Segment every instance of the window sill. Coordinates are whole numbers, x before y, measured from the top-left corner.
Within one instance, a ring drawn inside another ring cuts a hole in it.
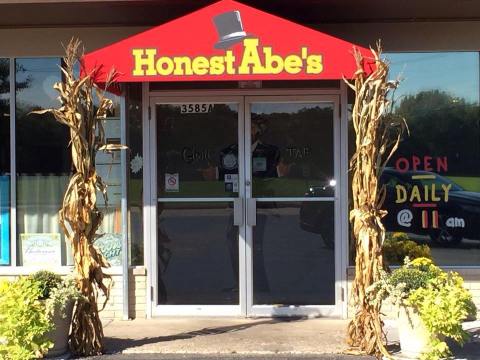
[[[66,275],[70,274],[73,270],[73,266],[63,266],[47,269],[42,267],[6,266],[0,266],[0,276],[20,276],[29,275],[37,271],[42,270],[49,270],[60,275]],[[146,268],[143,266],[129,266],[129,271],[135,275],[146,275]],[[122,266],[113,266],[104,270],[107,275],[122,275]]]

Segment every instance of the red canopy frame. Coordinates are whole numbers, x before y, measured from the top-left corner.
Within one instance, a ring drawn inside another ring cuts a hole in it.
[[[372,58],[369,50],[334,37],[231,0],[222,0],[192,13],[156,27],[85,55],[83,60],[86,73],[94,72],[95,82],[105,82],[109,72],[114,68],[117,73],[116,82],[194,81],[297,80],[313,80],[351,78],[357,69],[353,52],[354,47],[366,58]],[[368,73],[371,69],[373,62],[364,66]]]

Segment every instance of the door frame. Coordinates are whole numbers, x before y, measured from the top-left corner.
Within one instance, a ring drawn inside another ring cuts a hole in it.
[[[277,198],[273,197],[255,198],[255,202],[271,201],[292,202],[304,201],[329,202],[334,204],[334,260],[335,282],[334,286],[335,292],[335,305],[303,305],[299,306],[257,305],[253,304],[253,239],[253,227],[246,224],[246,232],[247,250],[246,254],[247,264],[246,268],[247,286],[247,317],[297,316],[340,316],[342,311],[341,306],[341,287],[336,285],[341,283],[341,246],[340,227],[341,223],[340,208],[340,191],[339,186],[335,186],[335,193],[333,197],[323,198],[283,197]],[[245,96],[245,154],[251,154],[251,105],[257,103],[333,103],[333,135],[334,179],[339,179],[341,171],[340,164],[340,116],[339,109],[340,95],[303,95],[285,95]],[[245,164],[245,182],[253,185],[251,157],[247,157]],[[252,198],[252,186],[246,186],[245,202]]]
[[[151,293],[151,316],[239,316],[245,313],[245,291],[246,287],[245,268],[245,226],[239,226],[239,237],[238,241],[239,251],[239,305],[158,305],[157,297],[158,271],[157,242],[157,203],[162,202],[217,202],[233,203],[235,198],[231,197],[187,198],[159,198],[157,192],[157,129],[157,123],[155,113],[155,106],[159,104],[201,103],[238,104],[238,116],[237,120],[238,130],[237,134],[239,154],[239,184],[245,184],[244,171],[240,164],[244,163],[244,113],[244,98],[240,96],[217,96],[213,98],[208,96],[188,96],[174,97],[153,96],[149,97],[150,115],[149,127],[151,152],[149,156],[151,187],[150,193],[152,200],[156,202],[151,206],[150,215],[154,223],[149,237],[151,242],[150,247],[150,274],[152,282]],[[242,200],[245,196],[245,187],[240,185],[238,197]]]
[[[319,316],[347,317],[347,300],[348,236],[348,159],[347,86],[341,82],[340,88],[320,89],[246,89],[149,91],[149,83],[142,83],[143,143],[144,172],[143,177],[143,202],[144,250],[145,266],[147,271],[146,288],[146,317],[170,315],[187,316],[191,315],[206,316],[254,316],[247,308],[253,299],[247,299],[247,285],[246,266],[252,266],[247,259],[245,234],[243,234],[245,246],[243,250],[239,240],[240,283],[239,283],[240,305],[163,305],[165,311],[154,311],[156,300],[155,293],[156,285],[156,260],[154,255],[156,251],[157,222],[156,217],[157,198],[156,179],[156,122],[151,120],[151,102],[158,98],[165,103],[174,101],[181,102],[220,102],[227,99],[240,101],[252,97],[265,99],[273,97],[308,98],[321,98],[336,97],[335,113],[335,175],[338,179],[335,197],[335,292],[336,305],[332,306],[305,306],[307,313],[311,313],[310,308],[315,311],[320,310]],[[295,311],[288,311],[284,314],[278,308],[273,315],[267,306],[258,306],[257,316],[295,316]],[[240,111],[247,106],[239,106],[239,123],[241,120]],[[239,126],[239,137],[243,135]]]

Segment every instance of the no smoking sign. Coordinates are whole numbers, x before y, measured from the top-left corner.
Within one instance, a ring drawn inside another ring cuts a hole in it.
[[[165,175],[165,191],[168,192],[178,192],[179,190],[179,173],[175,173],[171,174],[167,173]]]

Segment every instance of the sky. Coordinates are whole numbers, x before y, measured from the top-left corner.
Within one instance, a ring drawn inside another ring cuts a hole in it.
[[[396,92],[395,96],[398,102],[400,95],[413,94],[423,90],[428,90],[437,89],[445,91],[457,97],[463,98],[469,102],[479,102],[479,56],[478,52],[424,52],[422,53],[384,53],[385,57],[390,60],[390,72],[391,78],[395,78],[399,75],[403,80]]]

